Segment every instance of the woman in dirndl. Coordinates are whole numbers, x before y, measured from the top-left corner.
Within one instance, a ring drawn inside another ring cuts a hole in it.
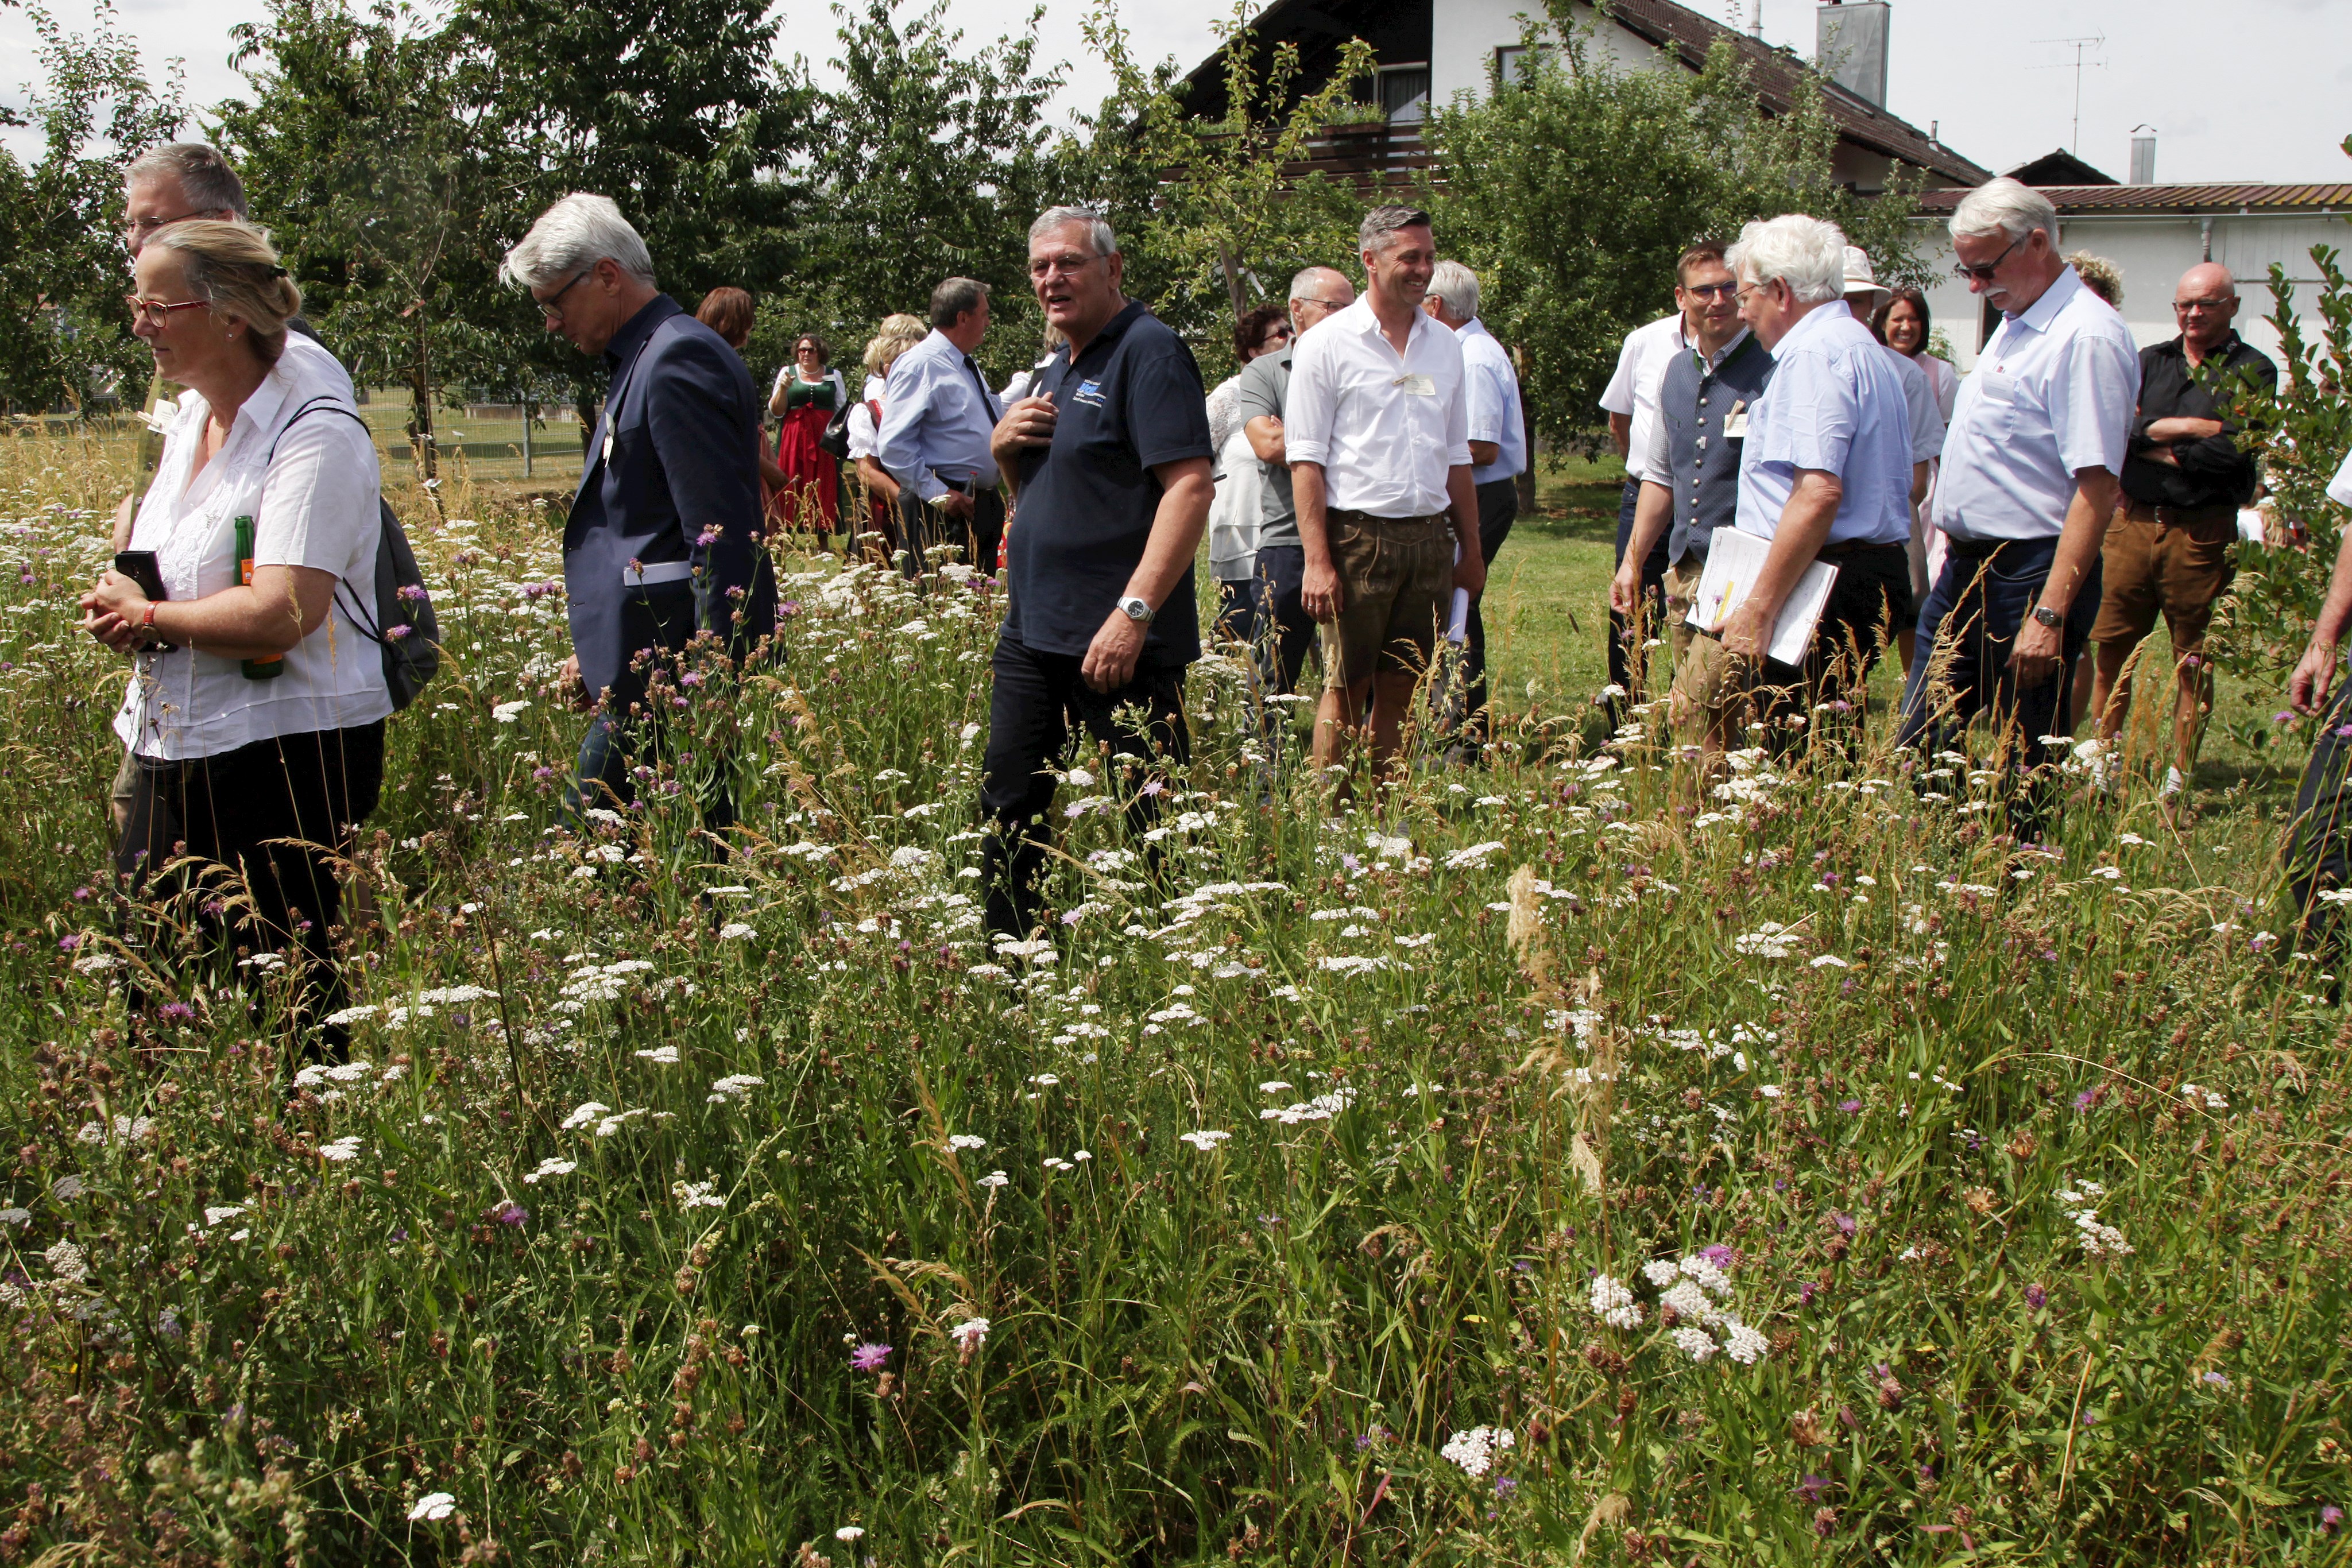
[[[783,508],[778,525],[786,529],[803,528],[817,535],[822,546],[838,525],[839,476],[836,457],[820,448],[819,441],[835,413],[848,406],[845,385],[839,372],[829,368],[829,353],[823,340],[811,332],[795,340],[793,362],[778,371],[769,403],[770,413],[781,418],[776,460],[787,482],[777,502]]]

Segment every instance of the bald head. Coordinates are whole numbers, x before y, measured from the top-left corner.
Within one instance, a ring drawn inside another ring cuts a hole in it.
[[[1354,303],[1355,290],[1347,276],[1328,267],[1307,267],[1296,274],[1289,284],[1288,310],[1295,332],[1302,335],[1316,324]]]
[[[2239,304],[2234,279],[2228,268],[2219,263],[2206,262],[2191,267],[2183,274],[2175,290],[2176,321],[2192,350],[2200,355],[2228,338]]]

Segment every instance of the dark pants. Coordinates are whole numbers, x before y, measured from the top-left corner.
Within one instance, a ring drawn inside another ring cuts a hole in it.
[[[604,707],[590,721],[563,802],[565,816],[575,831],[583,829],[583,813],[591,807],[623,810],[637,800],[639,781],[651,779],[667,750],[668,741],[660,706],[646,701],[647,683],[661,668],[677,674],[677,656],[687,648],[704,617],[698,612],[694,590],[686,583],[651,585],[630,591],[623,602],[623,646],[638,650],[606,696]],[[698,794],[705,828],[721,835],[734,821],[733,803],[723,785]]]
[[[929,555],[942,546],[953,546],[961,551],[962,559],[984,576],[993,576],[1004,528],[1004,507],[1001,492],[991,485],[968,493],[974,505],[970,518],[959,517],[919,499],[910,486],[902,489],[899,502],[901,528],[908,556],[908,573],[911,576],[933,570]]]
[[[2321,901],[2318,894],[2352,885],[2352,681],[2344,682],[2318,727],[2317,737],[2299,787],[2286,857],[2287,894],[2294,906],[2291,916],[2305,935],[2302,947],[2321,952],[2329,967],[2335,966],[2344,922],[2340,907]]]
[[[1190,760],[1189,735],[1181,708],[1183,665],[1139,664],[1128,685],[1107,694],[1095,691],[1080,675],[1081,656],[1039,652],[1001,638],[992,661],[993,682],[981,798],[987,834],[982,851],[987,926],[992,933],[1026,936],[1040,905],[1039,882],[1053,838],[1051,810],[1057,783],[1051,770],[1069,753],[1073,723],[1117,756],[1123,753],[1139,760],[1114,768],[1099,759],[1086,759],[1106,792],[1130,799],[1125,811],[1129,831],[1139,838],[1157,816],[1157,791],[1143,793],[1145,782],[1163,777],[1162,763],[1180,768]],[[1139,706],[1147,716],[1145,730],[1130,727],[1119,712]],[[1146,864],[1157,868],[1157,852],[1145,846]]]
[[[1802,666],[1766,660],[1757,684],[1768,692],[1758,712],[1776,749],[1793,749],[1811,729],[1851,733],[1858,727],[1867,676],[1896,632],[1913,625],[1916,617],[1906,545],[1898,543],[1823,552],[1822,558],[1838,570]],[[1807,726],[1794,729],[1784,721],[1795,714],[1807,716]]]
[[[1213,625],[1213,633],[1216,641],[1253,644],[1255,620],[1254,578],[1217,579],[1218,600]]]
[[[319,1020],[346,1006],[347,993],[329,945],[327,933],[342,919],[336,862],[352,849],[351,829],[372,814],[378,801],[383,772],[384,725],[381,721],[356,728],[278,737],[209,758],[166,763],[142,758],[114,866],[127,899],[194,892],[198,927],[257,952],[277,951],[300,971],[299,1008],[330,1052],[341,1053],[349,1036],[341,1026],[319,1026]],[[150,887],[152,871],[182,854],[242,877],[251,901],[240,906],[234,889],[216,885],[217,871],[194,866],[176,874],[169,890]],[[158,932],[148,921],[130,921],[133,943],[152,944]]]
[[[1253,583],[1255,601],[1255,627],[1260,679],[1267,695],[1294,695],[1307,655],[1317,645],[1317,624],[1304,608],[1301,596],[1303,578],[1303,547],[1276,545],[1259,548]]]
[[[2054,537],[1990,545],[1955,540],[1918,615],[1921,629],[1932,628],[1932,645],[1922,636],[1906,691],[1897,744],[1942,749],[1979,714],[1989,714],[2030,779],[2011,810],[2011,824],[2022,840],[2037,841],[2048,824],[2052,795],[2046,770],[2054,759],[2042,737],[2069,732],[2071,677],[2101,602],[2101,565],[2095,556],[2061,630],[2062,659],[2058,674],[2037,685],[2021,689],[2009,673],[2010,653],[2048,577],[2059,540]]]
[[[1471,601],[1467,616],[1464,664],[1465,706],[1469,733],[1482,738],[1489,733],[1489,692],[1486,660],[1486,635],[1482,612],[1483,596]],[[1490,568],[1515,523],[1517,508],[1517,483],[1516,477],[1490,481],[1476,486],[1480,547],[1484,560]]]
[[[1667,567],[1666,540],[1664,535],[1642,567],[1642,602],[1645,607],[1646,636],[1662,636],[1664,624],[1664,577]],[[1633,701],[1641,698],[1640,684],[1634,679],[1629,641],[1634,634],[1633,623],[1612,610],[1611,613],[1608,665],[1610,681],[1626,691]],[[1631,541],[1642,481],[1629,476],[1622,491],[1612,566],[1621,567]],[[1613,701],[1609,705],[1612,724],[1622,723],[1622,705]]]

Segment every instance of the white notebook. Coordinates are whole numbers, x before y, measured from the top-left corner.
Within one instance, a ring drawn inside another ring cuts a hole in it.
[[[1729,528],[1719,528],[1710,535],[1707,559],[1686,620],[1690,625],[1707,632],[1718,632],[1727,617],[1745,601],[1759,577],[1771,548],[1769,540]],[[1769,640],[1767,656],[1781,664],[1801,665],[1839,568],[1817,560],[1804,570],[1781,611]]]

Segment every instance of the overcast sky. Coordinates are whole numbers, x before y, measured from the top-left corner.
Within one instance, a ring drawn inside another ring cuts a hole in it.
[[[1890,110],[1923,128],[1938,121],[1945,144],[1996,171],[2064,145],[2117,179],[2127,174],[2131,128],[2144,121],[2158,129],[2159,181],[2352,181],[2352,162],[2338,148],[2352,125],[2352,0],[1895,0],[1890,59]],[[226,62],[231,25],[267,15],[259,0],[118,0],[121,26],[144,46],[152,76],[173,57],[184,60],[192,101],[205,106],[244,89]],[[1174,54],[1189,67],[1211,47],[1213,21],[1230,13],[1219,0],[1128,0],[1127,21],[1145,58]],[[1068,102],[1092,106],[1108,83],[1078,36],[1085,0],[1048,0],[1044,57],[1074,61]],[[21,9],[0,10],[0,100],[17,105],[37,69],[32,30]],[[825,0],[782,0],[784,50],[821,61],[831,53],[834,24]],[[973,41],[1023,26],[1032,0],[954,0],[951,16]],[[1761,0],[1765,37],[1811,56],[1814,38],[1813,0]],[[2080,139],[2074,137],[2074,47],[2050,40],[2104,37],[2083,52]],[[89,27],[91,0],[47,0],[70,30]],[[1700,0],[1695,9],[1744,23],[1752,0]],[[5,137],[21,155],[34,149],[23,131]]]

